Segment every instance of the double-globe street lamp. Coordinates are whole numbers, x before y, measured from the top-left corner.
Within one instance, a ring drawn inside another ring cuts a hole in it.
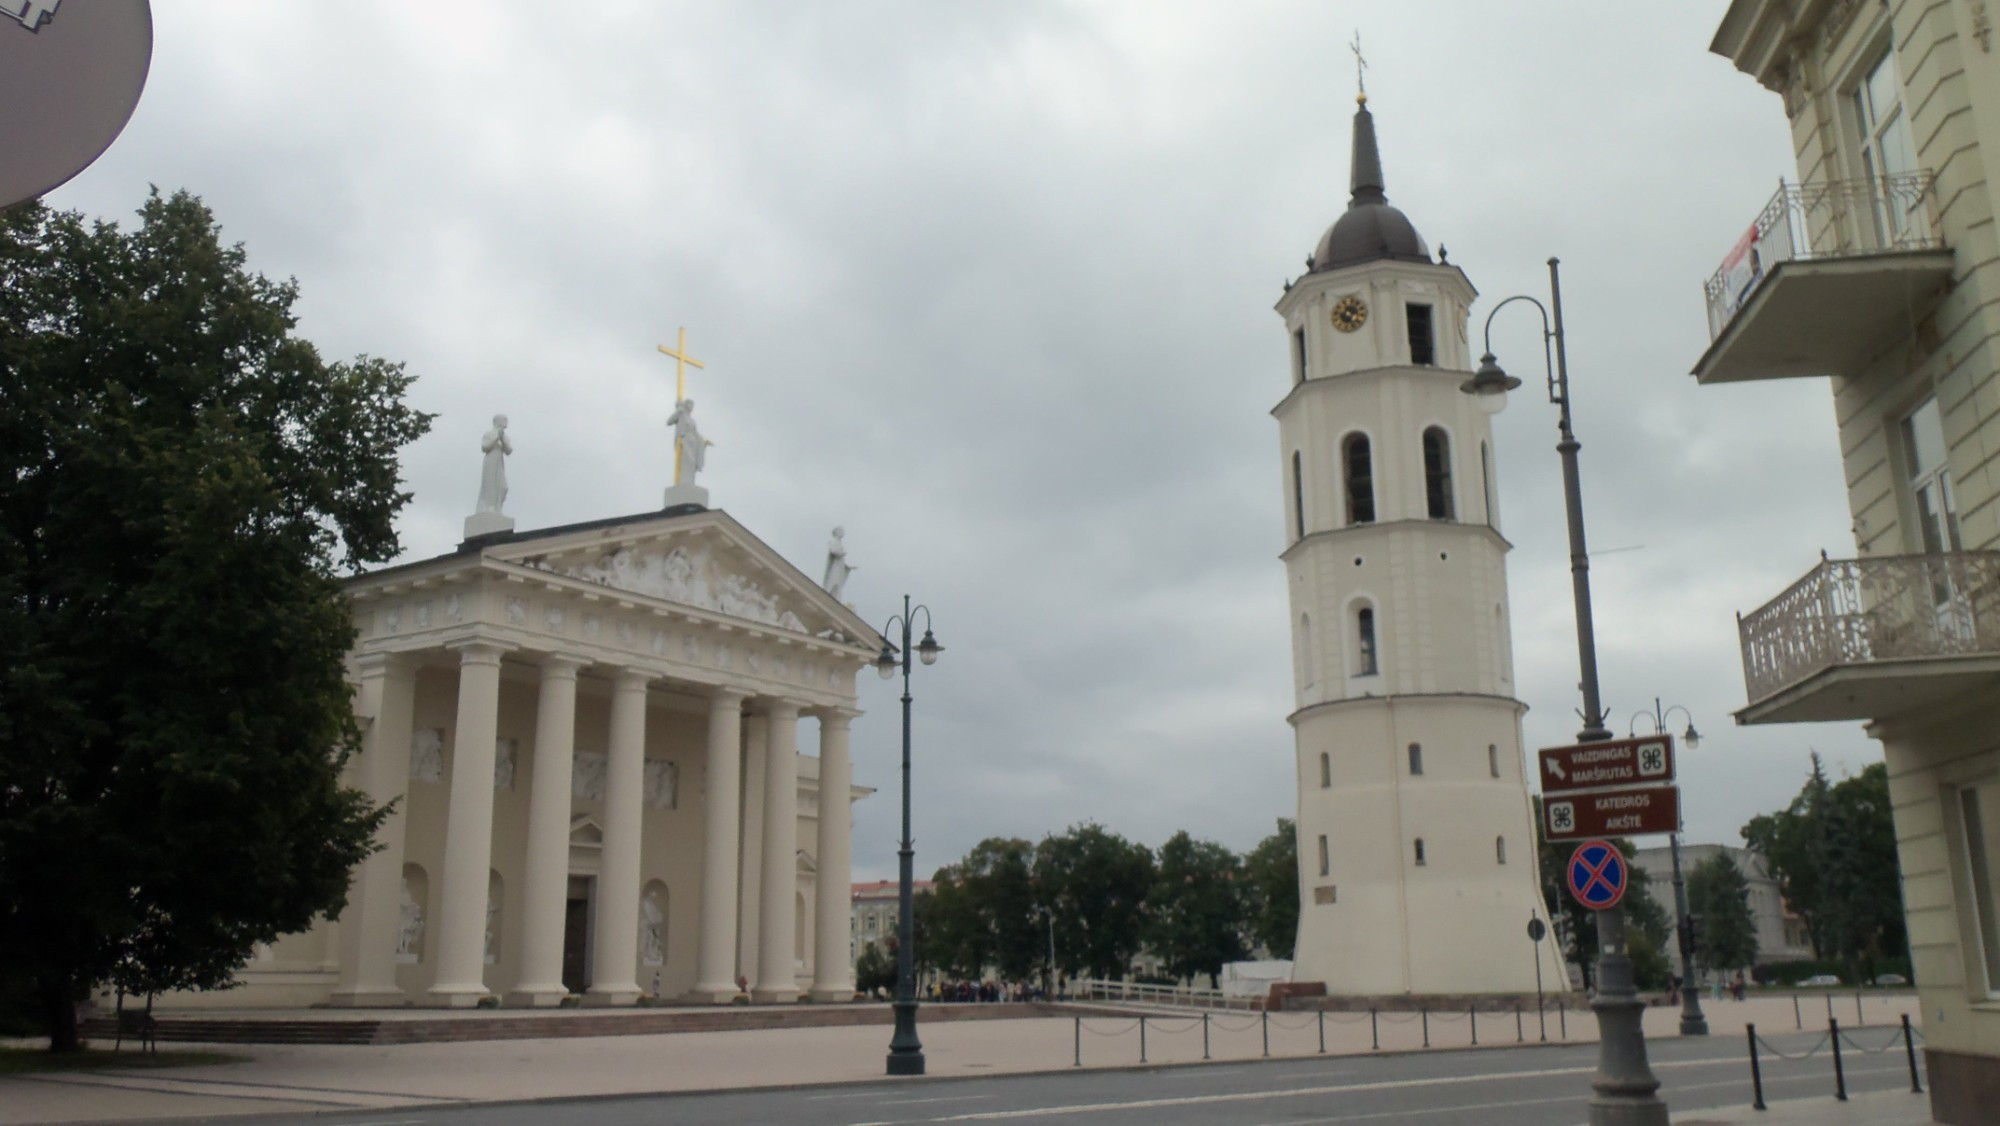
[[[1693,937],[1682,865],[1680,832],[1670,833],[1670,848],[1677,928],[1677,945],[1680,955],[1682,986],[1682,1012],[1679,1029],[1682,1036],[1706,1036],[1710,1030],[1700,1006],[1694,970]],[[1651,719],[1655,734],[1667,734],[1666,718],[1677,710],[1688,722],[1682,737],[1682,746],[1691,751],[1699,745],[1699,737],[1688,709],[1679,704],[1662,708],[1660,699],[1656,697],[1654,710],[1650,715],[1643,711],[1635,713],[1627,732],[1636,735],[1636,725],[1643,719]]]
[[[925,1074],[925,1059],[916,1028],[917,1003],[914,975],[913,852],[911,828],[911,710],[910,676],[912,651],[926,665],[934,664],[943,648],[933,637],[929,607],[913,604],[906,593],[902,613],[891,617],[883,630],[884,644],[875,665],[883,679],[893,679],[899,666],[903,677],[901,768],[902,794],[902,834],[899,852],[899,903],[896,995],[893,1003],[894,1029],[887,1058],[886,1073],[892,1076],[912,1076]],[[912,613],[919,610],[926,615],[926,627],[920,640],[912,647]],[[900,625],[901,647],[888,640]]]
[[[1579,444],[1572,428],[1557,258],[1548,259],[1553,312],[1531,295],[1515,295],[1498,302],[1485,321],[1484,351],[1476,375],[1459,389],[1477,396],[1487,411],[1497,413],[1504,404],[1504,395],[1522,384],[1500,368],[1491,349],[1490,330],[1494,315],[1514,301],[1526,301],[1542,312],[1548,398],[1560,408],[1558,450],[1562,463],[1582,697],[1580,743],[1602,742],[1612,738],[1600,703],[1578,461]],[[1668,1108],[1656,1095],[1660,1083],[1649,1068],[1641,1019],[1645,1006],[1636,993],[1631,960],[1626,948],[1623,906],[1595,911],[1599,948],[1597,993],[1590,1002],[1599,1022],[1600,1052],[1589,1116],[1592,1126],[1668,1126]]]

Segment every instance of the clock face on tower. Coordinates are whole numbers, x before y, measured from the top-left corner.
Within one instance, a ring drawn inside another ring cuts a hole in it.
[[[1346,295],[1333,305],[1331,312],[1332,325],[1339,331],[1346,333],[1354,332],[1365,324],[1368,313],[1367,307],[1360,297],[1355,295]]]

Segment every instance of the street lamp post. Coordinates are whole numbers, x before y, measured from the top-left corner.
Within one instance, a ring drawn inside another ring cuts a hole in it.
[[[911,829],[911,696],[912,613],[920,609],[926,614],[926,629],[913,650],[924,665],[932,665],[943,650],[932,634],[930,609],[921,605],[913,607],[906,593],[902,613],[891,618],[883,630],[884,646],[875,664],[883,679],[893,679],[899,666],[903,677],[901,770],[902,790],[902,835],[899,853],[899,899],[897,981],[894,1003],[894,1029],[887,1059],[887,1075],[912,1076],[925,1074],[925,1056],[916,1028],[917,1002],[914,975],[913,847]],[[900,624],[901,648],[887,640]]]
[[[1503,300],[1490,312],[1485,325],[1485,351],[1474,378],[1461,384],[1461,390],[1478,396],[1491,412],[1502,408],[1505,394],[1522,384],[1500,368],[1491,349],[1490,330],[1494,315],[1513,301],[1528,301],[1542,313],[1549,401],[1559,407],[1559,453],[1562,464],[1582,698],[1580,743],[1610,740],[1600,702],[1578,460],[1579,445],[1572,426],[1557,258],[1548,259],[1553,313],[1533,296],[1517,295]],[[1599,1061],[1590,1108],[1590,1126],[1668,1126],[1668,1108],[1656,1095],[1660,1083],[1649,1068],[1641,1019],[1645,1005],[1636,994],[1632,963],[1626,947],[1624,909],[1620,906],[1595,912],[1599,946],[1596,994],[1590,1002],[1599,1022]]]
[[[1680,835],[1678,831],[1670,835],[1670,850],[1675,901],[1677,942],[1682,970],[1682,1012],[1679,1029],[1682,1036],[1705,1036],[1710,1032],[1699,1002],[1699,991],[1695,982],[1692,933],[1682,864]],[[1699,745],[1699,735],[1694,726],[1691,713],[1684,706],[1678,705],[1662,708],[1660,699],[1656,697],[1654,711],[1650,716],[1642,711],[1634,714],[1630,731],[1636,734],[1636,723],[1643,718],[1651,718],[1655,734],[1666,734],[1666,717],[1678,710],[1688,721],[1681,743],[1690,751]]]

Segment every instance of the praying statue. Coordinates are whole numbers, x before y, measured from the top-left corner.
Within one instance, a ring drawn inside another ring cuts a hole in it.
[[[841,598],[845,583],[855,567],[847,562],[844,540],[844,528],[836,526],[832,531],[822,587],[837,601]]]
[[[480,442],[484,458],[476,513],[501,513],[507,494],[505,459],[513,450],[505,432],[509,422],[505,415],[496,415],[493,419],[493,428],[486,433]]]
[[[705,449],[713,443],[702,437],[694,418],[694,401],[690,398],[679,401],[666,424],[674,430],[676,456],[674,485],[695,485],[697,474],[705,467]]]

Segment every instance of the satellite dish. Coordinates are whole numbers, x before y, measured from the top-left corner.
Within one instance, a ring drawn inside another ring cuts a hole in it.
[[[36,198],[63,184],[94,162],[122,131],[136,106],[149,70],[153,36],[149,0],[0,0],[0,208]]]

